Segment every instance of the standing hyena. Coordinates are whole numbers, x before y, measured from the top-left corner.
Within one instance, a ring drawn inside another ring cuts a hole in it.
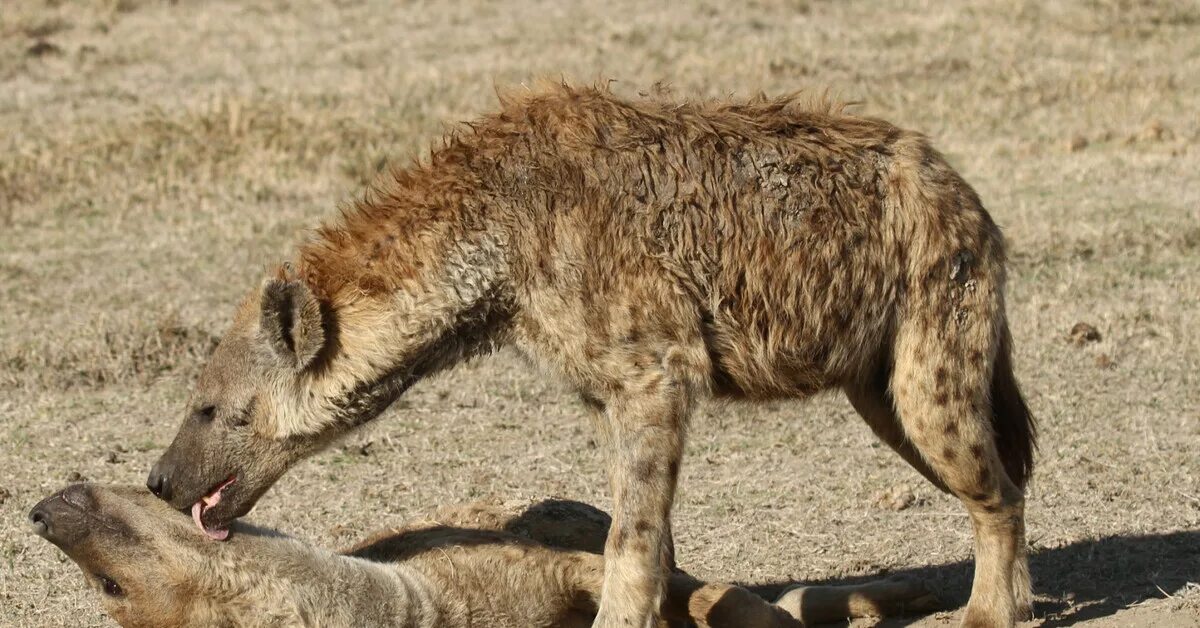
[[[1001,235],[973,191],[917,133],[788,98],[735,103],[627,102],[603,90],[559,87],[503,103],[502,110],[450,135],[427,162],[402,169],[301,247],[295,260],[250,293],[199,379],[178,436],[150,474],[149,487],[219,538],[292,464],[377,415],[419,378],[508,344],[568,379],[596,412],[608,453],[615,519],[607,541],[604,595],[597,626],[646,626],[655,613],[665,583],[671,509],[690,410],[705,395],[751,400],[796,397],[841,387],[874,431],[929,480],[963,500],[975,532],[977,565],[965,625],[1006,627],[1030,611],[1031,592],[1024,553],[1023,490],[1032,466],[1033,424],[1013,376],[1003,298],[1004,248]]]

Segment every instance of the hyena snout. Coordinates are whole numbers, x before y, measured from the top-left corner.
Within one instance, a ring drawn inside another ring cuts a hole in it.
[[[194,503],[215,490],[233,474],[221,460],[214,461],[208,456],[203,455],[203,451],[190,442],[180,447],[178,443],[173,444],[153,465],[146,479],[146,488],[154,495],[177,509],[190,508]]]
[[[35,533],[65,550],[74,544],[84,536],[89,527],[89,513],[94,511],[96,503],[85,484],[74,484],[44,499],[31,509],[28,518]]]
[[[153,466],[147,478],[146,485],[150,492],[161,499],[168,501],[172,500],[172,495],[170,474],[168,468],[170,465],[160,458]]]

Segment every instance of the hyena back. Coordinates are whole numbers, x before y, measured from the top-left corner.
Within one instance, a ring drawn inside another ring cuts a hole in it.
[[[597,626],[646,625],[659,605],[667,572],[670,514],[690,410],[705,395],[739,399],[797,398],[840,387],[876,433],[929,480],[963,500],[975,530],[977,567],[966,625],[1006,626],[1029,612],[1030,592],[1024,553],[1023,490],[1032,466],[1033,423],[1013,377],[1004,301],[1004,242],[976,194],[923,137],[883,122],[788,98],[705,104],[623,100],[603,90],[558,87],[504,102],[501,111],[452,134],[428,161],[400,170],[303,245],[292,266],[251,294],[203,374],[178,437],[150,476],[179,508],[213,492],[224,497],[203,519],[216,527],[243,513],[293,462],[376,415],[420,377],[508,344],[570,381],[593,409],[608,452],[615,518],[607,541],[604,595]]]

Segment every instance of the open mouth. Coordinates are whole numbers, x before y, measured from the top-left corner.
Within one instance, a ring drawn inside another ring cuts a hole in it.
[[[211,539],[218,541],[224,541],[229,535],[228,527],[208,527],[203,522],[203,515],[208,511],[220,503],[223,490],[231,485],[236,481],[236,477],[231,476],[216,487],[210,492],[192,505],[191,514],[197,526]]]

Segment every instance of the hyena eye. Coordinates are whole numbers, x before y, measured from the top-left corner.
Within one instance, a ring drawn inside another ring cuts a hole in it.
[[[247,405],[232,421],[232,425],[235,427],[245,427],[249,425],[252,415],[254,411],[257,398],[253,397]]]
[[[100,574],[96,576],[100,581],[106,595],[113,597],[122,597],[124,593],[118,583],[114,580],[103,574]]]
[[[202,422],[208,422],[212,421],[216,413],[216,407],[211,404],[207,404],[197,410],[195,415],[198,420]]]

